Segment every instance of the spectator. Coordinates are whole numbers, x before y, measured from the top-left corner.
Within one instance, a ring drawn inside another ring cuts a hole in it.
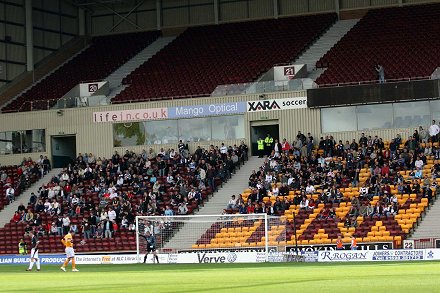
[[[178,210],[178,214],[181,215],[186,215],[188,212],[187,204],[185,202],[181,202],[179,205]]]
[[[103,221],[102,225],[104,233],[104,238],[112,238],[112,234],[114,229],[113,224],[113,223],[108,217]]]
[[[6,190],[6,197],[10,204],[11,203],[15,201],[15,190],[10,184],[9,186]]]
[[[70,219],[67,214],[68,213],[65,213],[63,218],[62,219],[63,235],[66,235],[69,231],[70,227],[70,223],[71,223]]]
[[[237,200],[234,194],[233,196],[232,194],[231,198],[228,203],[227,208],[228,209],[235,209],[237,206]]]
[[[17,211],[16,211],[13,216],[12,219],[12,221],[16,222],[14,223],[19,223],[21,219],[21,216],[19,212]]]

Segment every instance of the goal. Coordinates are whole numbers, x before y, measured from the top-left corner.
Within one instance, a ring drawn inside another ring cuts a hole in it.
[[[286,242],[286,217],[269,216],[266,214],[226,214],[224,215],[199,215],[177,216],[137,216],[136,220],[137,234],[136,232],[137,252],[137,256],[139,260],[146,251],[146,243],[145,236],[148,231],[155,236],[157,253],[161,255],[180,254],[197,253],[204,252],[208,253],[231,252],[259,252],[260,258],[266,261],[270,252],[285,252]]]

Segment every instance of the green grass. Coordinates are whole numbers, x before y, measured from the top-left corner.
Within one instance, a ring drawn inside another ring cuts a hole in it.
[[[0,292],[146,292],[287,292],[337,292],[341,293],[350,292],[385,292],[390,293],[399,292],[440,292],[440,262],[395,262],[393,263],[294,263],[232,264],[156,265],[87,265],[79,266],[80,272],[76,273],[59,271],[59,266],[49,265],[43,266],[40,272],[25,272],[26,267],[22,265],[0,265]]]

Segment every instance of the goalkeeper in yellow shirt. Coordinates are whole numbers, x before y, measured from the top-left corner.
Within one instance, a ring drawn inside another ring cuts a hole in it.
[[[75,262],[75,255],[73,247],[73,239],[74,231],[70,229],[70,232],[64,236],[64,237],[61,241],[65,247],[66,259],[63,264],[60,268],[62,271],[66,271],[66,267],[70,260],[72,263],[72,270],[73,272],[77,272],[80,270],[76,269]]]

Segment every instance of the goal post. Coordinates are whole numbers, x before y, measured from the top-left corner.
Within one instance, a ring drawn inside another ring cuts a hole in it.
[[[172,254],[194,253],[199,252],[209,253],[220,252],[260,252],[264,257],[263,261],[268,261],[268,256],[271,251],[284,252],[286,244],[286,232],[287,222],[285,217],[268,216],[267,214],[226,214],[222,215],[196,215],[174,216],[136,216],[136,236],[137,258],[140,261],[146,252],[146,243],[145,236],[148,230],[155,237],[157,253],[161,255]]]

